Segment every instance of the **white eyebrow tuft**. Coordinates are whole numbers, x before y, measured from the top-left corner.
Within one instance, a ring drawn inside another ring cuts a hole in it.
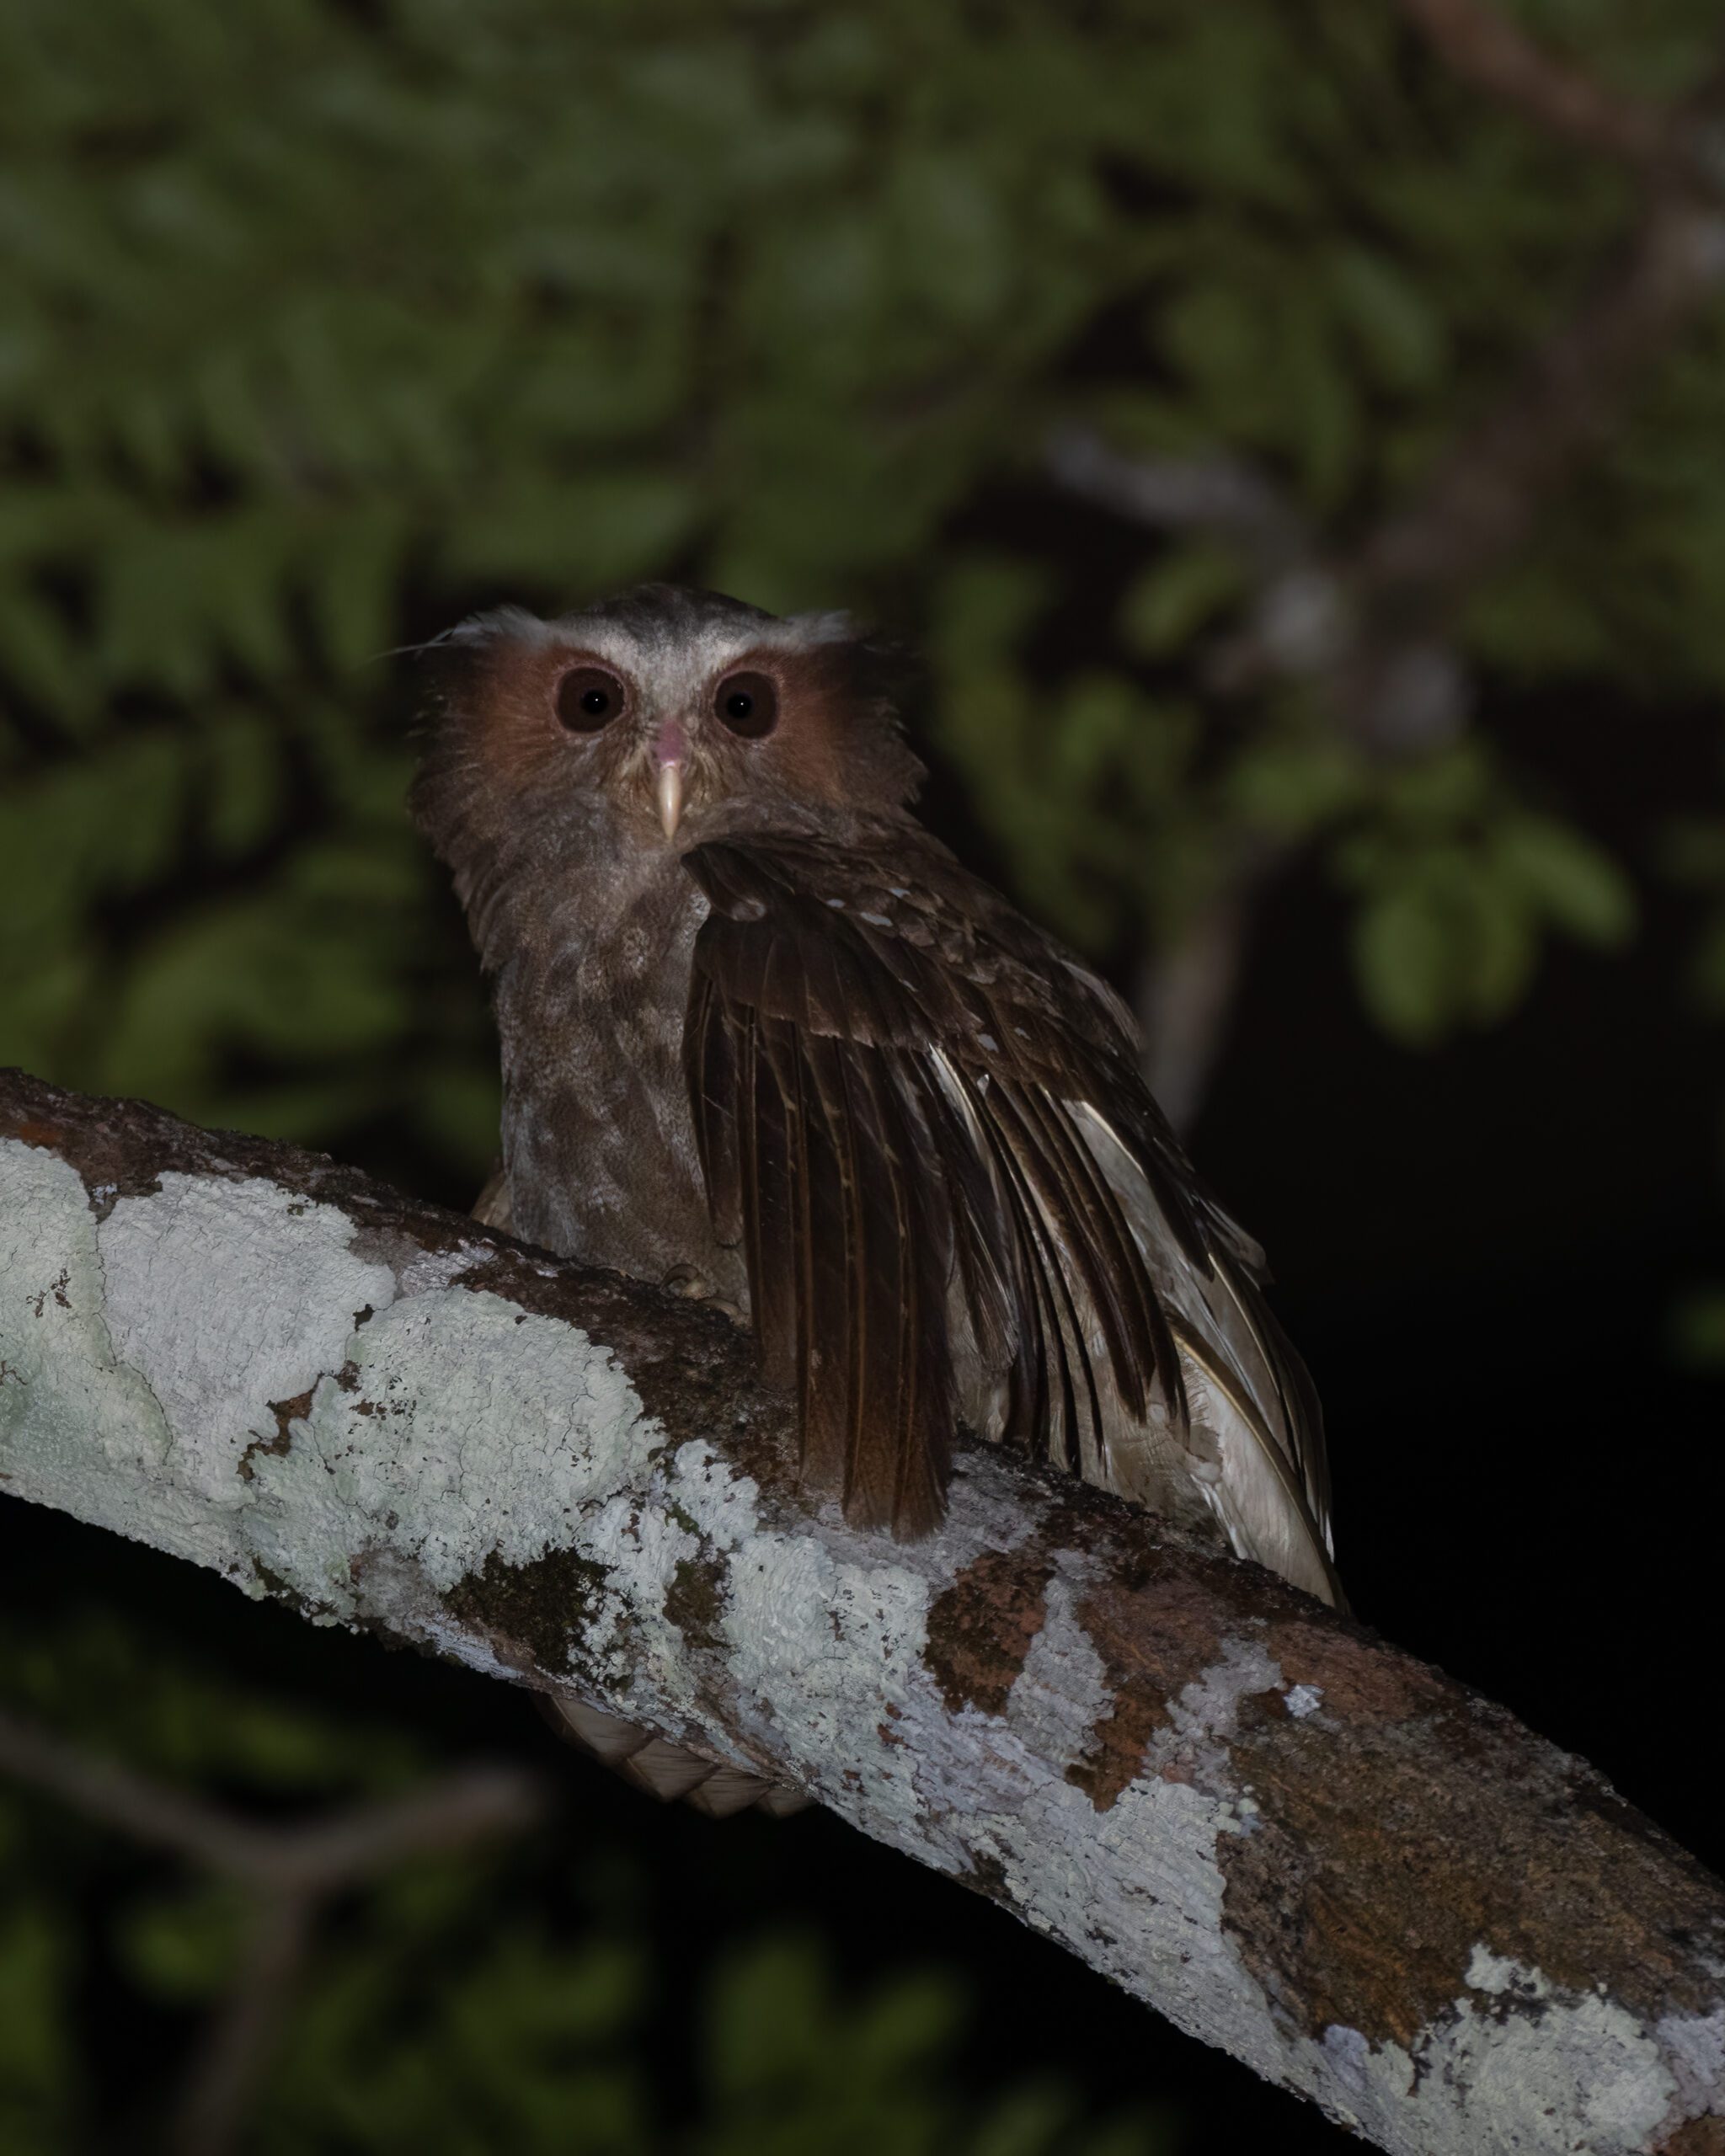
[[[847,611],[836,611],[789,616],[775,626],[788,633],[784,640],[798,648],[854,640],[859,633],[854,619]],[[762,642],[776,642],[777,638],[764,638]]]

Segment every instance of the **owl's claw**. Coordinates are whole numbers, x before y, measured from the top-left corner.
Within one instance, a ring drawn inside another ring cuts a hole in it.
[[[701,1302],[734,1322],[740,1322],[740,1310],[736,1304],[716,1294],[710,1282],[693,1266],[685,1263],[673,1267],[664,1276],[662,1285],[670,1292],[685,1299]]]
[[[669,1291],[686,1299],[705,1301],[712,1298],[713,1291],[711,1284],[695,1266],[681,1263],[670,1268],[664,1276],[662,1285]]]

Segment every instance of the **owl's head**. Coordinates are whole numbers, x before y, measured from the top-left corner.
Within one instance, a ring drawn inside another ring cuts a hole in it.
[[[901,809],[914,795],[923,771],[900,739],[894,693],[904,662],[836,613],[780,617],[716,593],[653,584],[547,622],[510,607],[469,619],[430,648],[439,675],[414,800],[415,814],[447,858],[461,852],[463,835],[494,843],[510,823],[606,834],[642,846],[676,851],[750,825],[842,826],[852,816]]]

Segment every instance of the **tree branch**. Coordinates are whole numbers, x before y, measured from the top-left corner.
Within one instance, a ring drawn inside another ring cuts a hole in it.
[[[259,1892],[318,1897],[339,1892],[408,1857],[465,1845],[475,1838],[530,1825],[543,1811],[546,1794],[518,1769],[473,1766],[398,1798],[363,1804],[307,1823],[261,1825],[152,1780],[117,1762],[94,1755],[0,1710],[0,1773],[51,1794],[103,1825],[233,1879]]]
[[[1183,932],[1165,950],[1146,953],[1133,1000],[1142,1036],[1142,1066],[1152,1093],[1178,1131],[1188,1129],[1195,1121],[1225,1043],[1227,1023],[1235,1005],[1253,906],[1291,857],[1291,846],[1263,840],[1236,844],[1226,871],[1187,921]]]
[[[1416,618],[1428,632],[1448,627],[1458,604],[1525,542],[1536,515],[1585,452],[1599,444],[1647,366],[1667,351],[1694,315],[1725,290],[1725,213],[1675,191],[1652,205],[1635,238],[1570,317],[1539,347],[1497,405],[1437,463],[1413,501],[1391,515],[1338,570],[1365,635],[1386,641]]]
[[[1725,2139],[1725,1893],[1589,1769],[1466,1690],[1285,1587],[1082,1485],[979,1445],[962,1454],[945,1530],[913,1547],[859,1534],[796,1485],[790,1406],[755,1382],[749,1343],[723,1316],[610,1275],[587,1273],[291,1148],[197,1131],[141,1104],[86,1102],[15,1075],[0,1082],[0,1463],[10,1491],[136,1536],[315,1615],[435,1648],[482,1672],[622,1713],[713,1758],[805,1789],[861,1829],[987,1894],[1142,1999],[1391,2150],[1700,2151]]]
[[[1497,11],[1474,0],[1402,0],[1402,7],[1455,74],[1519,109],[1547,131],[1637,167],[1651,168],[1664,161],[1671,133],[1669,114],[1658,104],[1610,90],[1573,67],[1546,51]]]
[[[291,1892],[268,1896],[256,1906],[240,1967],[207,2027],[179,2097],[169,2143],[174,2156],[223,2156],[236,2146],[241,2126],[278,2042],[311,1954],[315,1929],[315,1911],[308,1896]]]

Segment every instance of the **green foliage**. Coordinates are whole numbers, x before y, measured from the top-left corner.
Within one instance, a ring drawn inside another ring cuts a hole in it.
[[[1700,1008],[1714,1019],[1725,1015],[1725,819],[1692,816],[1674,819],[1665,835],[1664,866],[1671,878],[1700,895],[1707,906],[1703,927],[1690,963],[1689,986]]]
[[[1144,570],[1127,590],[1120,608],[1119,632],[1127,648],[1154,660],[1180,651],[1222,610],[1240,599],[1247,584],[1244,565],[1236,553],[1215,542],[1199,542],[1169,549]]]
[[[139,1620],[92,1610],[77,1619],[27,1630],[8,1628],[3,1696],[19,1710],[76,1730],[99,1732],[104,1745],[161,1780],[214,1783],[238,1795],[312,1803],[334,1793],[383,1795],[409,1786],[428,1764],[423,1748],[387,1728],[361,1729],[331,1713],[301,1708],[159,1652]]]
[[[1413,1043],[1429,1041],[1460,1025],[1493,1023],[1514,1005],[1525,990],[1542,934],[1555,929],[1599,947],[1616,947],[1631,934],[1636,917],[1634,895],[1617,865],[1573,828],[1514,803],[1482,752],[1469,746],[1381,781],[1375,814],[1335,850],[1337,873],[1362,899],[1354,921],[1354,957],[1362,995],[1385,1030]]]
[[[1669,1329],[1671,1348],[1678,1361],[1695,1369],[1718,1374],[1725,1371],[1725,1288],[1716,1284],[1693,1289],[1682,1297],[1671,1313]]]
[[[346,1940],[339,1962],[328,1962],[296,2020],[261,2114],[257,2147],[284,2154],[308,2148],[460,2155],[478,2144],[535,2153],[628,2156],[654,2144],[645,1984],[639,1955],[617,1940],[556,1945],[537,1927],[508,1919],[487,1926],[453,1973],[437,1956],[447,1950],[453,1913],[435,1904],[415,1908],[398,1892],[366,1917],[360,1937]],[[471,1924],[473,1889],[481,1882],[469,1877],[467,1915]]]
[[[69,2022],[70,1951],[64,1928],[44,1897],[31,1894],[10,1899],[0,1921],[0,2136],[7,2149],[24,2156],[58,2156],[66,2148],[78,2114],[77,2063]],[[13,1868],[0,1855],[0,1875]]]
[[[1172,2124],[1146,2115],[1087,2128],[1067,2090],[1033,2083],[1009,2088],[984,2106],[959,2107],[941,2085],[948,2059],[967,2018],[963,1994],[950,1977],[934,1972],[908,1974],[860,1999],[840,1995],[824,1951],[814,1940],[796,1935],[750,1943],[713,1972],[706,2009],[706,2081],[713,2119],[690,2139],[687,2156],[798,2156],[814,2144],[839,2156],[938,2156],[944,2150],[975,2156],[1154,2156],[1177,2146]]]
[[[1035,534],[978,552],[990,502],[1040,494],[1032,451],[1050,417],[1087,409],[1127,445],[1259,456],[1323,519],[1369,515],[1414,475],[1578,283],[1624,213],[1620,181],[1410,59],[1394,12],[1343,0],[1291,12],[1268,1],[1112,0],[1078,18],[1047,0],[971,14],[755,0],[718,21],[686,0],[641,5],[278,0],[216,17],[189,0],[19,0],[0,20],[0,114],[10,161],[1,198],[0,827],[9,930],[0,947],[0,1054],[75,1083],[147,1091],[190,1113],[328,1141],[387,1119],[458,1181],[483,1165],[496,1104],[480,1000],[437,881],[400,814],[412,664],[377,655],[498,594],[549,607],[645,574],[691,574],[772,605],[851,602],[925,637],[941,659],[927,725],[1026,899],[1092,950],[1172,932],[1231,857],[1265,779],[1254,729],[1215,734],[1186,662],[1241,599],[1239,564],[1209,545],[1151,550],[1076,664],[1061,628],[1094,574]],[[1581,666],[1652,689],[1725,682],[1725,485],[1707,449],[1725,424],[1717,324],[1696,334],[1586,482],[1589,499],[1476,601],[1469,634],[1506,671]],[[1537,922],[1601,926],[1603,899],[1547,848],[1544,867],[1428,870],[1420,895],[1365,881],[1357,939],[1374,1008],[1410,1036],[1509,1007]],[[1611,9],[1561,9],[1552,33],[1637,85],[1681,83],[1712,20],[1705,0],[1659,0],[1626,39]],[[1285,796],[1322,792],[1337,752],[1318,733],[1279,749]],[[1515,926],[1482,925],[1514,886]]]

